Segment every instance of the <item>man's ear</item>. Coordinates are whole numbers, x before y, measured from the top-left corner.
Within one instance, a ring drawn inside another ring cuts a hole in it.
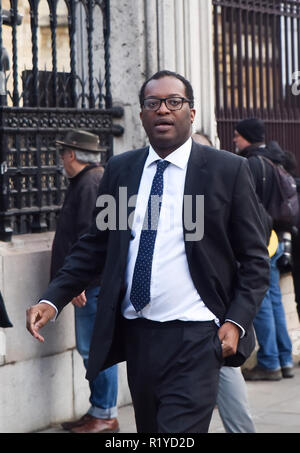
[[[76,160],[76,155],[74,150],[69,150],[69,154],[70,158],[72,161],[75,160]]]
[[[196,111],[193,107],[191,110],[191,124],[193,124],[195,118],[196,112]]]

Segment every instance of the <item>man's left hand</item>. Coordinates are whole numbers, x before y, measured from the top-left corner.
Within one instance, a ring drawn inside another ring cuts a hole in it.
[[[236,354],[238,342],[241,334],[241,331],[238,326],[233,323],[229,322],[225,322],[220,328],[218,331],[218,335],[222,345],[222,349],[223,355],[224,358],[232,355]]]
[[[82,293],[72,299],[71,303],[75,306],[80,307],[78,308],[86,306],[87,301],[87,297],[86,299],[85,291],[82,292]]]

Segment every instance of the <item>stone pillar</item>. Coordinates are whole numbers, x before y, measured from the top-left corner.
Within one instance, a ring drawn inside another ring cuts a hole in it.
[[[219,147],[219,139],[217,135],[217,124],[215,116],[215,79],[213,55],[213,13],[212,2],[205,2],[198,0],[199,6],[199,29],[200,37],[199,41],[200,45],[200,59],[199,63],[200,67],[200,84],[201,120],[200,127],[211,137],[213,144],[217,147]]]
[[[111,0],[111,35],[110,44],[111,66],[111,81],[113,104],[120,105],[124,108],[124,117],[115,121],[123,126],[125,131],[122,137],[114,137],[114,154],[119,154],[128,150],[144,146],[147,142],[139,117],[140,109],[138,95],[141,86],[146,78],[146,49],[145,6],[149,1],[145,2],[141,0],[130,1],[122,0]],[[156,51],[155,46],[155,40],[152,41],[153,48],[147,50],[148,59],[151,61],[150,55],[155,55]]]
[[[158,71],[159,65],[159,61],[158,54],[159,56],[158,33],[158,27],[157,4],[157,0],[144,0],[145,29],[145,79],[149,78],[153,74]]]
[[[214,143],[218,145],[216,138],[216,124],[214,114],[214,81],[212,29],[212,7],[210,3],[202,0],[137,0],[130,2],[123,0],[111,0],[111,77],[113,101],[115,105],[122,105],[125,111],[124,117],[117,122],[124,127],[125,132],[122,137],[114,139],[114,153],[117,154],[136,147],[143,146],[148,143],[139,119],[139,111],[138,92],[143,82],[154,73],[159,70],[165,69],[178,72],[191,81],[195,96],[195,106],[197,113],[194,125],[194,131],[202,129],[211,137]]]
[[[145,8],[146,42],[146,59],[147,77],[157,70],[165,69],[177,72],[185,76],[192,84],[194,90],[196,114],[194,130],[202,130],[210,136],[215,146],[219,145],[214,111],[215,107],[215,96],[213,54],[213,31],[212,6],[210,2],[204,2],[200,0],[158,0],[147,0]]]

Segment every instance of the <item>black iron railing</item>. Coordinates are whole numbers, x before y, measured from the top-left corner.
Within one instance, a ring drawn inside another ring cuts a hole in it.
[[[300,89],[300,20],[300,0],[212,0],[214,7],[214,48],[216,87],[216,114],[219,134],[222,148],[233,150],[232,142],[234,126],[238,120],[246,117],[255,116],[263,119],[266,124],[267,139],[273,139],[278,141],[282,147],[294,153],[298,162],[298,170],[300,175],[300,93]]]
[[[67,26],[69,37],[69,71],[59,71],[57,41],[57,0],[48,0],[51,43],[52,66],[51,70],[41,70],[38,59],[39,0],[29,0],[32,58],[32,68],[19,70],[19,48],[17,38],[17,27],[22,27],[22,20],[18,7],[21,3],[17,0],[10,0],[10,10],[4,11],[0,2],[0,16],[3,20],[0,24],[0,240],[9,241],[13,234],[19,234],[54,230],[66,188],[66,182],[61,172],[61,167],[55,141],[62,138],[70,130],[75,128],[87,130],[99,135],[100,143],[105,150],[102,155],[103,164],[113,154],[113,136],[121,135],[124,131],[121,126],[114,124],[113,119],[123,117],[123,108],[113,106],[110,79],[110,7],[109,0],[65,0],[67,11]],[[2,46],[5,25],[11,28],[11,51],[7,50],[12,63],[10,72],[4,66]],[[97,33],[101,35],[103,61],[101,65],[102,71],[96,74],[94,62],[96,58],[98,64],[99,55],[95,54],[93,42]],[[78,31],[86,38],[86,44],[81,56],[81,69],[78,64]],[[102,15],[101,27],[95,25],[95,10],[99,16],[99,10]],[[79,29],[79,16],[83,29]]]

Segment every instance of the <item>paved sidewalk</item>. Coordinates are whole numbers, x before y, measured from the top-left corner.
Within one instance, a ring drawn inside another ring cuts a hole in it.
[[[273,382],[260,381],[256,382],[247,382],[249,401],[254,422],[256,427],[257,433],[300,433],[300,366],[295,365],[295,377],[291,379],[283,379],[279,381]],[[136,431],[132,406],[130,405],[119,408],[119,413],[120,433],[135,433]],[[215,409],[210,427],[210,433],[225,433],[217,408]],[[59,426],[54,426],[39,433],[67,433]]]

